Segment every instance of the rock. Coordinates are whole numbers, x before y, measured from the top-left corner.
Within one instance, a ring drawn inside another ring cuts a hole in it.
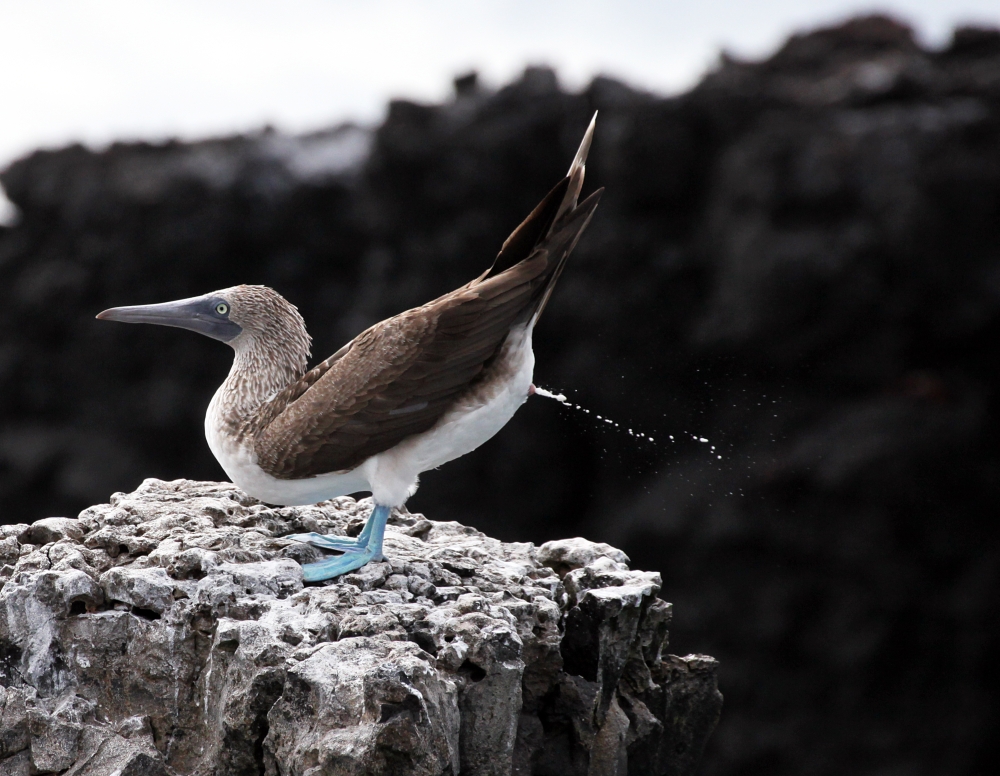
[[[144,610],[155,615],[161,615],[174,604],[174,582],[163,568],[146,568],[132,569],[125,566],[111,569],[101,576],[100,583],[108,600],[125,603],[136,609]]]
[[[65,538],[79,540],[84,535],[84,531],[80,526],[77,520],[61,517],[53,517],[38,520],[24,530],[18,537],[20,544],[29,543],[42,545]]]
[[[630,559],[623,552],[604,543],[595,543],[582,538],[575,538],[550,541],[541,545],[538,550],[538,557],[540,562],[553,569],[562,577],[568,572],[591,564],[599,558],[608,558],[617,563],[627,564]]]
[[[437,774],[457,770],[461,724],[456,680],[437,670],[432,656],[413,643],[403,640],[390,641],[371,637],[351,637],[323,646],[287,670],[282,694],[268,714],[270,729],[265,744],[278,767],[294,774],[318,766],[320,772],[427,774]],[[497,768],[509,771],[510,747],[501,754]]]
[[[713,658],[664,656],[671,606],[658,598],[659,575],[629,569],[624,553],[577,538],[545,545],[506,544],[454,522],[430,522],[420,515],[393,514],[386,534],[386,559],[326,584],[306,586],[294,554],[303,547],[282,537],[307,530],[346,533],[371,506],[345,497],[312,507],[272,508],[251,499],[230,484],[148,480],[138,490],[85,510],[72,525],[43,520],[7,538],[19,544],[19,557],[0,590],[0,774],[66,773],[76,776],[196,774],[532,774],[692,774],[721,708]]]

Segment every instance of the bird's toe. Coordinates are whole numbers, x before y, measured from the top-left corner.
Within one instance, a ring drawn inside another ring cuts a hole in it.
[[[304,542],[320,548],[344,551],[355,551],[363,548],[364,544],[357,539],[349,537],[333,536],[310,532],[311,533],[294,534],[285,536],[284,538],[294,541]]]
[[[361,568],[373,559],[373,553],[369,550],[358,552],[348,552],[343,555],[316,562],[303,565],[303,577],[306,582],[315,582],[324,581]]]

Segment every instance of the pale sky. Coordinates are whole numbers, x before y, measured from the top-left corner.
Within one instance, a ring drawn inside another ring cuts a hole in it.
[[[839,20],[855,12],[878,9],[894,13],[914,25],[925,42],[940,46],[956,23],[1000,24],[1000,0],[894,0],[878,3],[833,0],[323,0],[0,0],[0,167],[37,147],[55,147],[79,140],[97,148],[115,139],[195,138],[255,129],[267,123],[292,133],[320,128],[350,119],[366,123],[378,122],[388,99],[399,96],[420,100],[440,100],[450,92],[453,75],[476,68],[489,85],[501,85],[531,63],[552,64],[567,88],[579,88],[600,72],[659,93],[674,93],[692,86],[725,48],[744,57],[762,57],[773,51],[791,31]]]

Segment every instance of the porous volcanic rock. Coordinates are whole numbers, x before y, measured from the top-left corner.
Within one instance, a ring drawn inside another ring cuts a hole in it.
[[[506,544],[454,522],[434,522],[412,513],[393,513],[386,536],[386,559],[325,584],[304,586],[300,563],[319,557],[319,550],[281,537],[302,530],[357,534],[371,503],[344,497],[311,507],[276,508],[259,503],[228,483],[147,480],[139,489],[83,511],[77,520],[57,518],[3,528],[0,604],[0,774],[14,775],[267,774],[692,774],[722,706],[712,657],[665,655],[671,606],[658,598],[660,575],[629,569],[622,551],[581,539],[532,544]]]

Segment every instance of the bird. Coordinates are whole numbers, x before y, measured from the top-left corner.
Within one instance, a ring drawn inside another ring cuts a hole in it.
[[[323,582],[383,558],[383,539],[388,516],[416,491],[419,475],[472,451],[494,436],[534,392],[532,334],[570,255],[596,210],[603,188],[579,201],[596,120],[595,112],[567,174],[508,237],[491,265],[473,280],[436,299],[372,325],[314,368],[307,369],[312,342],[298,309],[270,287],[245,284],[171,302],[110,308],[96,315],[99,320],[165,325],[194,331],[229,344],[235,352],[231,371],[211,399],[204,422],[209,448],[234,484],[264,503],[286,506],[313,504],[342,495],[370,491],[374,507],[357,538],[307,533],[286,537],[339,553],[302,566],[306,582]]]

